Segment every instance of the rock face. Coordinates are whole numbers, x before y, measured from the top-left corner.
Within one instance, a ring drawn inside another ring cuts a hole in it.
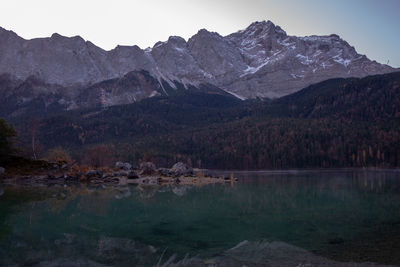
[[[0,117],[16,117],[22,115],[33,115],[52,114],[61,111],[91,107],[105,108],[110,106],[128,104],[150,97],[163,95],[163,96],[175,94],[180,90],[184,90],[188,89],[204,93],[225,95],[237,100],[236,97],[215,86],[208,84],[201,84],[196,87],[189,85],[185,85],[176,81],[172,85],[162,79],[158,80],[147,71],[143,70],[139,71],[135,70],[126,74],[122,77],[103,81],[84,87],[64,87],[60,85],[49,84],[33,76],[28,77],[26,80],[19,80],[8,74],[0,74]]]
[[[13,83],[20,84],[34,75],[35,79],[20,89],[21,93],[27,92],[47,96],[41,100],[47,103],[52,96],[61,104],[67,103],[70,109],[83,105],[99,95],[97,90],[101,87],[106,91],[106,97],[111,105],[128,103],[163,93],[168,94],[167,86],[178,90],[178,82],[183,89],[189,85],[197,86],[206,83],[212,84],[236,95],[241,98],[267,97],[273,98],[290,94],[307,86],[330,78],[345,77],[360,77],[391,72],[397,70],[370,60],[365,56],[358,54],[355,49],[337,35],[300,37],[290,36],[278,26],[269,21],[254,22],[244,30],[225,36],[202,29],[186,42],[183,38],[174,36],[163,42],[156,43],[153,47],[143,50],[136,46],[117,46],[114,50],[106,51],[85,40],[78,36],[69,38],[54,33],[50,38],[25,40],[13,32],[0,28],[0,74],[9,74],[14,78]],[[134,82],[129,75],[126,79],[103,83],[92,87],[95,83],[115,78],[121,78],[132,71],[136,71]],[[91,96],[80,103],[68,100],[70,95]],[[139,75],[144,69],[157,83],[146,79],[146,75]],[[29,101],[29,94],[20,101]],[[59,87],[68,87],[68,91]]]

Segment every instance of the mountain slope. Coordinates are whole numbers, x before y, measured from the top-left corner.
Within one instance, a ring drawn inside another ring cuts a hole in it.
[[[171,96],[182,93],[186,91],[200,91],[204,93],[225,95],[232,98],[238,99],[232,95],[217,87],[210,84],[186,85],[176,81],[166,81],[162,79],[157,79],[144,70],[130,72],[121,77],[107,80],[87,86],[75,86],[66,87],[54,84],[50,84],[33,76],[28,77],[26,80],[20,80],[10,75],[6,74],[0,75],[0,116],[10,118],[23,117],[27,115],[39,117],[74,109],[85,108],[106,108],[110,106],[128,104],[156,96]]]
[[[351,121],[353,120],[371,122],[378,122],[386,120],[400,120],[400,72],[371,76],[360,79],[355,78],[347,79],[334,79],[325,81],[308,87],[298,92],[275,101],[273,105],[265,112],[301,118],[324,118],[339,119],[345,121]]]
[[[85,88],[100,81],[123,77],[128,72],[145,70],[164,87],[163,80],[175,89],[175,81],[186,86],[206,83],[214,85],[243,98],[265,97],[274,98],[290,94],[307,86],[327,79],[341,77],[362,77],[374,74],[381,74],[396,71],[392,67],[369,60],[366,56],[358,54],[353,47],[336,35],[303,37],[289,36],[278,26],[269,21],[254,23],[244,30],[225,36],[202,29],[186,42],[183,38],[172,36],[165,42],[158,42],[153,47],[143,50],[136,46],[118,46],[108,52],[77,36],[69,38],[54,33],[50,38],[25,40],[14,33],[0,28],[0,74],[7,73],[22,81],[33,75],[47,84],[60,85],[64,87]],[[152,92],[145,89],[141,94],[145,97],[151,96]]]

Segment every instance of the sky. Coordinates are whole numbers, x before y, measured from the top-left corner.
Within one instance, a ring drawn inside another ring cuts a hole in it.
[[[1,0],[0,19],[0,26],[8,30],[12,30],[25,39],[50,36],[55,32],[67,36],[79,35],[108,51],[118,45],[137,45],[142,48],[151,47],[158,41],[166,41],[170,35],[177,35],[187,39],[203,28],[225,35],[245,28],[255,21],[270,20],[285,30],[288,34],[297,36],[338,34],[360,53],[366,55],[371,59],[400,68],[400,0],[147,0],[143,1],[135,0],[31,0]]]

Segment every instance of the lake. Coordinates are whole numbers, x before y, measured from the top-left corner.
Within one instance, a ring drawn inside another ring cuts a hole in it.
[[[305,266],[309,264],[331,266],[342,266],[344,261],[353,266],[351,262],[360,262],[367,266],[374,266],[366,262],[400,265],[400,170],[350,170],[265,171],[255,172],[234,172],[239,179],[237,183],[232,183],[201,186],[120,186],[115,187],[74,185],[40,187],[0,186],[0,266],[135,266],[174,265],[207,266],[211,265],[232,266]],[[231,172],[213,172],[229,176]]]

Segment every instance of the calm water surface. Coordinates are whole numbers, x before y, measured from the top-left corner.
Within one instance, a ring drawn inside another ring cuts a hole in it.
[[[73,260],[75,265],[113,265],[122,266],[163,264],[169,260],[173,262],[196,256],[201,259],[208,259],[222,255],[245,240],[252,244],[270,243],[275,241],[304,250],[327,259],[345,262],[376,262],[384,264],[400,265],[400,205],[400,171],[350,170],[329,171],[249,172],[236,172],[236,176],[240,178],[237,184],[181,187],[177,186],[143,187],[104,187],[76,186],[27,188],[0,185],[0,266],[17,265],[24,266],[59,266],[61,258],[66,267]],[[251,258],[259,258],[261,262],[266,260],[265,251],[256,246],[253,251],[241,254],[243,262],[251,262]]]

